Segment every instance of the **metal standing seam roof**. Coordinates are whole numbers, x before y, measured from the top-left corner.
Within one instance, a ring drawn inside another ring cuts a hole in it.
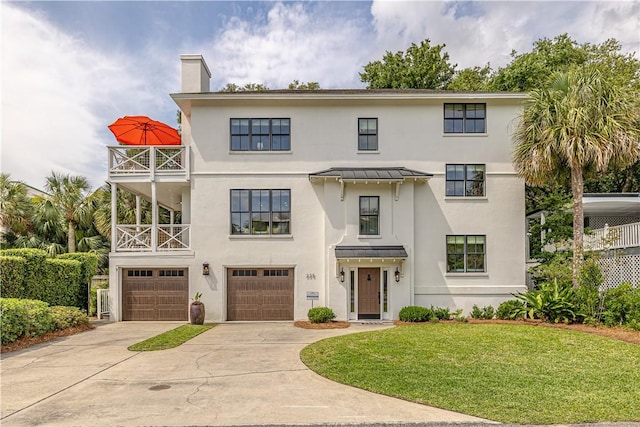
[[[403,246],[336,246],[335,253],[337,259],[354,258],[406,258],[409,256]]]
[[[394,167],[392,168],[332,168],[314,173],[309,174],[309,178],[336,177],[345,180],[376,180],[403,181],[407,178],[412,178],[428,179],[434,175],[402,167]]]

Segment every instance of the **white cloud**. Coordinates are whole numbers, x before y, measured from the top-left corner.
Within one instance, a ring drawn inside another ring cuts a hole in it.
[[[170,105],[169,85],[175,90],[178,77],[173,69],[160,61],[177,61],[177,54],[172,57],[165,55],[154,61],[148,57],[136,59],[121,53],[104,54],[94,51],[81,40],[58,29],[42,15],[2,2],[2,150],[1,171],[36,187],[42,187],[51,170],[86,176],[94,188],[101,185],[106,178],[107,145],[116,145],[115,141],[106,126],[121,115],[150,114],[158,110],[159,105]],[[172,118],[176,108],[169,106]],[[166,73],[170,73],[172,78],[167,78]]]
[[[628,52],[638,51],[640,36],[640,5],[637,1],[621,2],[544,1],[480,2],[429,2],[379,1],[375,0],[371,8],[377,35],[378,60],[386,50],[392,51],[405,50],[412,42],[417,44],[428,37],[433,44],[447,44],[445,49],[450,55],[450,62],[458,64],[458,69],[490,62],[493,68],[506,65],[510,60],[510,51],[527,52],[531,50],[533,42],[543,37],[552,38],[565,32],[578,42],[600,43],[609,38],[615,38],[622,43],[624,50]]]
[[[249,83],[262,83],[273,89],[285,87],[295,79],[302,81],[318,81],[324,88],[339,87],[352,87],[359,82],[358,74],[369,52],[368,44],[364,40],[364,24],[356,17],[347,18],[329,14],[309,12],[312,7],[301,3],[274,3],[264,18],[243,19],[238,17],[232,17],[209,46],[203,46],[207,60],[213,73],[212,89],[217,90],[229,82],[240,84]]]

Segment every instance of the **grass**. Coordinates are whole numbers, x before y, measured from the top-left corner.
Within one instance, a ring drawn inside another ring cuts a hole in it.
[[[338,382],[390,396],[506,423],[538,424],[627,421],[640,421],[640,346],[590,334],[560,329],[519,325],[439,323],[420,325],[408,325],[386,330],[342,336],[319,341],[303,349],[301,356],[304,363],[317,373]]]
[[[161,334],[150,338],[136,344],[130,346],[127,350],[134,351],[153,351],[174,348],[202,333],[214,327],[216,324],[195,325],[187,324]]]

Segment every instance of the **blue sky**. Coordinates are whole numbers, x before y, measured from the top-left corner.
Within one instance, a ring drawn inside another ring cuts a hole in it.
[[[146,115],[175,126],[176,107],[168,94],[179,91],[179,54],[203,54],[212,72],[211,90],[218,90],[227,83],[262,83],[273,89],[286,87],[292,80],[318,81],[323,88],[363,88],[358,75],[366,63],[381,58],[385,51],[405,50],[409,45],[429,38],[433,44],[444,44],[452,62],[461,68],[489,63],[495,68],[508,64],[510,51],[529,52],[534,41],[567,32],[578,42],[600,43],[609,38],[616,38],[627,52],[640,52],[640,2],[529,1],[379,1],[259,2],[151,1],[137,2],[93,1],[2,2],[0,6],[2,47],[1,100],[2,132],[0,170],[35,187],[42,187],[51,170],[87,176],[95,189],[106,180],[107,145],[117,145],[107,126],[123,115]]]

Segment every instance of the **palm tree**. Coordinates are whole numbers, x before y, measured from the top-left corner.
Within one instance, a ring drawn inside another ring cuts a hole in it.
[[[88,200],[88,193],[90,186],[86,178],[79,176],[64,175],[53,172],[51,176],[47,178],[46,189],[51,195],[50,199],[52,207],[59,212],[68,229],[67,234],[67,248],[69,253],[76,252],[76,230],[79,224],[90,226],[92,219],[92,208]]]
[[[589,68],[577,68],[566,71],[553,74],[546,88],[533,90],[513,134],[515,142],[514,161],[517,172],[529,185],[540,186],[550,182],[569,171],[573,198],[573,286],[577,286],[578,273],[583,259],[583,233],[584,227],[582,202],[584,175],[590,172],[604,172],[609,165],[620,167],[634,163],[640,156],[640,115],[639,94],[628,87],[624,88],[604,79],[597,70]]]
[[[27,193],[27,189],[24,183],[17,181],[12,181],[9,174],[2,173],[0,176],[0,224],[3,230],[3,235],[8,234],[12,235],[25,233],[31,227],[31,216],[33,212],[33,206]]]

